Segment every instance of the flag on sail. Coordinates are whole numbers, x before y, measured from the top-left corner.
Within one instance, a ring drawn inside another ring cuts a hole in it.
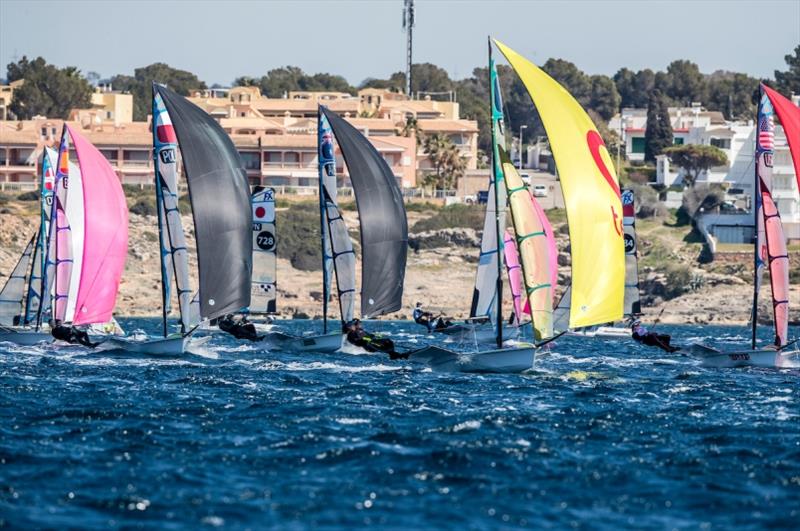
[[[769,97],[765,92],[760,98],[758,110],[758,133],[756,143],[756,184],[755,189],[758,196],[755,206],[757,210],[757,238],[755,248],[756,258],[756,287],[754,305],[754,317],[757,302],[761,273],[765,266],[769,267],[775,331],[777,347],[786,345],[788,340],[788,307],[789,265],[787,245],[780,216],[771,192],[774,150],[774,111]]]
[[[277,291],[276,280],[277,272],[275,210],[275,193],[273,188],[258,189],[252,196],[253,228],[253,270],[251,284],[251,301],[249,313],[273,314],[276,312],[276,303]]]
[[[477,272],[470,313],[470,317],[487,317],[494,321],[496,316],[498,273],[498,260],[501,259],[499,254],[502,244],[497,238],[497,224],[502,231],[505,227],[506,203],[505,186],[502,171],[498,162],[493,173],[490,177]],[[490,59],[490,75],[491,113],[494,144],[493,151],[495,160],[499,160],[498,147],[505,149],[505,135],[502,97],[494,61]],[[495,193],[499,193],[499,223],[497,219],[497,210],[498,200]]]
[[[521,79],[534,103],[547,133],[557,166],[569,219],[572,266],[570,327],[575,328],[622,320],[625,276],[625,263],[623,239],[622,212],[619,183],[610,157],[602,139],[591,119],[577,101],[564,88],[541,69],[502,43],[494,41]]]

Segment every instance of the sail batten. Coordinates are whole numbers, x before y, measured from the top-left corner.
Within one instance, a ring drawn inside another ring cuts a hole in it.
[[[525,85],[543,123],[556,161],[570,225],[570,243],[572,255],[571,304],[569,323],[571,328],[588,326],[621,320],[623,314],[625,264],[623,244],[622,210],[618,180],[606,148],[592,121],[576,100],[559,84],[535,65],[503,44],[494,41]]]

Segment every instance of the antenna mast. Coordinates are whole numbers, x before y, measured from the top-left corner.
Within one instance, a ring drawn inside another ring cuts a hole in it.
[[[411,79],[412,57],[413,26],[415,21],[414,6],[414,0],[404,0],[403,17],[403,27],[406,31],[407,40],[406,59],[406,95],[411,99]]]

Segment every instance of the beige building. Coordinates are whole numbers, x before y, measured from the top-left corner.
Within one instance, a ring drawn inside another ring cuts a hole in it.
[[[18,80],[6,85],[0,85],[0,120],[8,120],[10,112],[9,108],[13,98],[13,92],[24,83],[24,80]]]
[[[87,126],[90,124],[100,124],[105,122],[109,122],[117,124],[125,124],[133,122],[133,96],[130,94],[115,92],[105,87],[97,88],[91,96],[91,108],[87,109],[73,109],[70,113],[70,121],[76,121]]]

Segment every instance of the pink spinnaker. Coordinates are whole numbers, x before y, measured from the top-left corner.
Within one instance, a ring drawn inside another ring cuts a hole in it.
[[[548,245],[549,255],[549,262],[551,278],[551,284],[554,295],[555,293],[555,286],[557,285],[558,275],[558,263],[557,261],[558,253],[552,227],[541,206],[531,193],[531,200],[537,216],[544,230]]]
[[[766,256],[770,274],[770,279],[773,303],[775,332],[779,346],[784,346],[788,343],[789,297],[789,263],[787,245],[779,213],[770,192],[762,180],[762,201],[763,215],[766,237]]]
[[[506,229],[504,236],[504,254],[507,271],[514,309],[516,322],[519,323],[524,310],[522,307],[522,292],[523,286],[522,272],[517,247],[514,236]],[[530,307],[526,301],[526,313],[530,314]]]
[[[111,319],[127,254],[128,232],[128,209],[119,179],[105,157],[87,140],[71,127],[67,126],[76,152],[83,179],[85,239],[79,289],[76,301],[75,317],[73,323],[77,325],[107,322]]]
[[[800,187],[800,109],[789,100],[774,90],[762,84],[762,88],[769,98],[784,130],[790,150],[798,184]]]

